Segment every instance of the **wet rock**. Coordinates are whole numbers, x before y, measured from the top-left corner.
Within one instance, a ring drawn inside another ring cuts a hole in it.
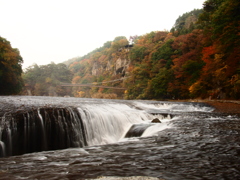
[[[136,137],[141,137],[141,136],[148,127],[152,126],[152,124],[136,124],[132,125],[130,129],[128,131],[125,136],[125,138]]]
[[[161,121],[157,118],[154,119],[150,122],[155,123],[161,123]]]

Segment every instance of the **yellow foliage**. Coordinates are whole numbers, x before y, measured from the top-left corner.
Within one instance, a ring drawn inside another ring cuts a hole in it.
[[[79,91],[78,93],[78,97],[84,97],[85,93],[84,91]]]
[[[189,87],[189,91],[192,95],[193,94],[200,91],[202,86],[201,85],[201,81],[198,81],[196,82]]]
[[[46,83],[51,83],[52,81],[53,80],[49,77],[48,76],[45,80]]]

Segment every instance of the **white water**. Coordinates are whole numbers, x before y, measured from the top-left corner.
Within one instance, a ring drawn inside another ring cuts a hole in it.
[[[141,137],[153,136],[154,135],[158,133],[158,132],[171,127],[171,122],[172,120],[176,120],[179,118],[175,118],[173,119],[161,119],[161,123],[157,123],[153,126],[148,127],[144,132]]]
[[[155,101],[135,101],[91,99],[71,98],[49,97],[24,97],[19,96],[13,97],[1,97],[1,101],[5,106],[15,107],[7,110],[9,114],[23,110],[27,112],[27,115],[24,115],[24,137],[30,140],[28,132],[33,131],[36,125],[33,118],[37,115],[40,122],[41,136],[43,139],[42,145],[45,149],[48,137],[46,135],[46,123],[43,118],[43,114],[41,114],[40,109],[49,108],[66,108],[70,114],[70,120],[66,118],[61,110],[57,110],[57,117],[54,116],[54,121],[57,121],[60,133],[60,137],[65,134],[67,134],[68,143],[71,141],[70,132],[73,132],[75,141],[74,144],[80,147],[83,142],[83,135],[86,139],[87,145],[97,145],[114,143],[122,140],[129,129],[134,124],[150,123],[154,118],[158,117],[162,123],[158,123],[148,127],[142,135],[144,137],[153,135],[171,126],[171,117],[164,117],[161,113],[180,112],[210,112],[212,109],[208,107],[203,107],[196,104],[186,103],[180,104],[182,103],[159,102]],[[6,145],[2,138],[3,128],[7,132],[9,151],[12,147],[12,132],[13,130],[5,119],[5,115],[1,117],[0,130],[0,148],[5,149]],[[37,108],[37,114],[34,116],[29,114],[28,111],[33,108]],[[84,125],[84,135],[81,133],[82,127],[81,122]],[[77,108],[80,118],[76,113],[72,108]],[[18,121],[12,117],[12,123],[14,124]],[[28,141],[24,139],[24,146],[27,146]],[[44,117],[48,112],[44,110]],[[159,115],[151,115],[152,112]],[[69,122],[71,119],[71,124],[69,128]],[[1,153],[6,153],[3,149]]]
[[[87,141],[89,145],[102,144],[112,143],[118,141],[123,134],[124,131],[130,126],[131,122],[132,119],[128,118],[127,115],[116,109],[117,105],[108,106],[110,105],[90,105],[92,106],[87,105],[82,108],[78,108],[79,111],[82,116],[82,119],[87,130]],[[134,121],[137,122],[137,120]]]
[[[142,109],[151,110],[159,110],[169,112],[212,112],[213,110],[213,108],[205,106],[200,106],[197,104],[194,105],[194,104],[185,103],[165,102],[151,104],[147,104],[143,102],[135,102],[136,106],[142,108]]]
[[[104,144],[113,143],[118,141],[122,138],[124,138],[124,136],[130,127],[134,124],[143,123],[147,123],[154,118],[154,116],[145,112],[146,111],[135,109],[125,104],[113,103],[97,105],[84,105],[84,107],[78,108],[85,126],[87,130],[87,141],[89,145]]]

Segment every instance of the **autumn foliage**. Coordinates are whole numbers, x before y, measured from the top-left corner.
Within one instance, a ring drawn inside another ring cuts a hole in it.
[[[152,32],[139,38],[131,52],[132,56],[133,65],[141,69],[131,71],[131,77],[126,83],[128,88],[128,92],[125,98],[132,99],[175,99],[198,98],[240,99],[240,40],[239,36],[240,14],[240,2],[236,0],[225,0],[221,1],[215,0],[208,0],[203,5],[203,11],[196,10],[190,13],[186,13],[176,21],[175,26],[171,31],[172,33],[159,38],[159,32]],[[190,16],[199,15],[198,22],[188,27]]]
[[[203,9],[197,9],[186,13],[179,17],[170,32],[166,31],[157,31],[148,33],[139,37],[135,36],[131,48],[126,37],[120,36],[111,41],[106,42],[102,47],[96,49],[84,56],[69,60],[68,69],[71,73],[66,73],[74,75],[70,78],[65,79],[74,84],[101,84],[103,87],[76,87],[72,88],[70,94],[77,97],[108,98],[143,99],[180,99],[197,98],[230,99],[240,99],[240,12],[240,0],[206,0],[203,5]],[[48,73],[48,75],[34,84],[34,91],[41,95],[48,93],[42,88],[41,83],[56,88],[54,85],[59,81],[54,74]],[[28,77],[28,84],[31,84],[31,70],[40,70],[36,67],[31,67],[25,77]],[[127,90],[120,90],[103,88],[104,86],[121,87]],[[123,82],[114,80],[124,78]],[[54,64],[44,69],[52,68]]]

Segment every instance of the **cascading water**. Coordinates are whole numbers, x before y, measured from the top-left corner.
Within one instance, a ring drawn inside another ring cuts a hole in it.
[[[163,109],[161,105],[157,104],[145,104],[139,101],[97,100],[70,98],[57,98],[35,97],[15,97],[1,97],[4,106],[0,107],[6,111],[1,117],[0,136],[0,152],[1,156],[8,156],[41,151],[61,149],[72,147],[80,147],[112,143],[117,142],[123,138],[131,126],[135,124],[143,124],[137,128],[140,128],[141,134],[138,136],[149,136],[167,127],[166,123],[149,126],[151,120],[157,116],[148,111],[152,110],[157,111]],[[159,118],[165,118],[158,113],[157,113]],[[143,133],[149,127],[150,130]],[[172,105],[168,105],[169,109]]]
[[[144,176],[149,176],[129,179],[152,179],[148,177],[156,177],[167,180],[180,179],[240,179],[240,135],[240,115],[215,113],[212,107],[199,103],[164,102],[158,101],[134,101],[70,98],[48,97],[27,97],[21,96],[7,97],[1,96],[0,104],[0,179],[76,179],[120,179],[115,177]]]
[[[48,150],[61,149],[70,147],[74,147],[86,145],[85,140],[83,137],[83,132],[84,128],[79,125],[80,121],[77,115],[74,114],[66,108],[37,108],[29,111],[23,112],[15,112],[6,114],[1,118],[1,122],[2,120],[0,135],[1,133],[1,141],[2,147],[1,154],[9,156],[12,155]]]

